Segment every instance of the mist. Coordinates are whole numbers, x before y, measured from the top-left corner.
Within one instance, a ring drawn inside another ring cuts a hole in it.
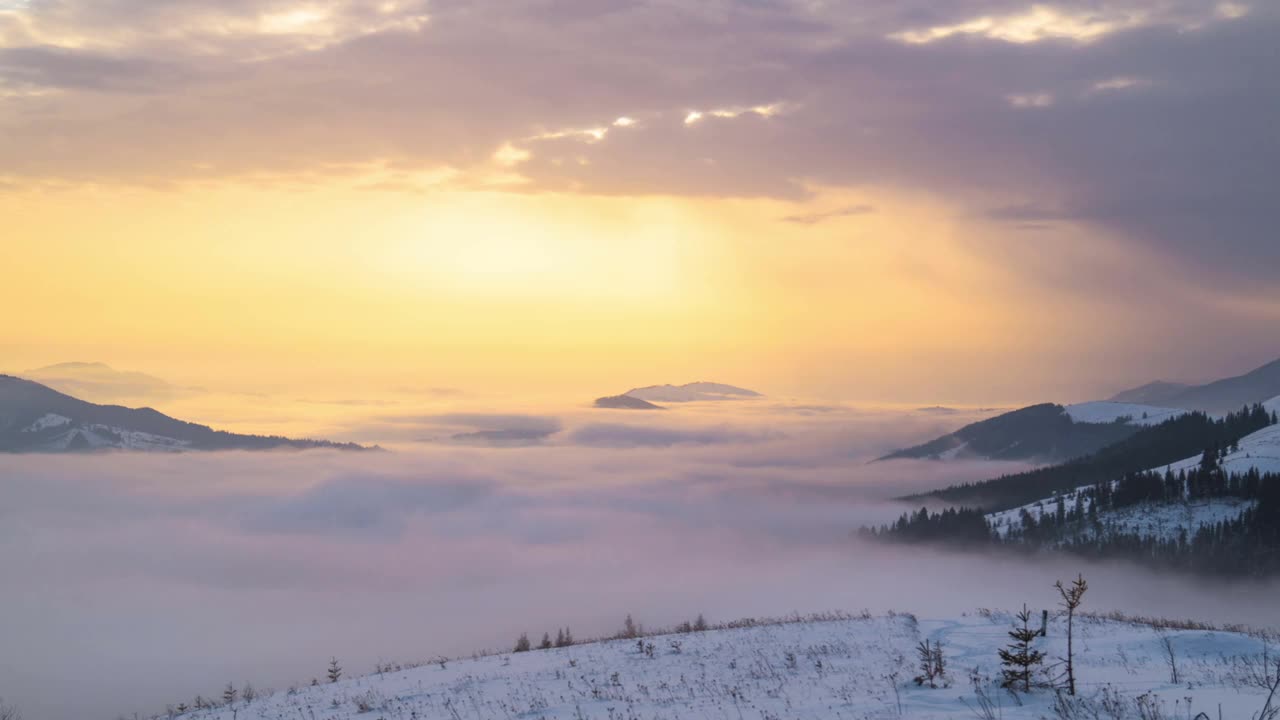
[[[376,662],[422,660],[508,647],[522,631],[534,637],[567,625],[580,639],[614,632],[628,613],[649,626],[669,626],[703,612],[712,621],[837,609],[950,614],[979,608],[1052,603],[1052,581],[1083,572],[1090,578],[1089,608],[1262,625],[1275,624],[1275,585],[1207,583],[1154,574],[1121,564],[1094,565],[1063,557],[1017,559],[880,546],[855,539],[857,527],[891,521],[905,509],[893,496],[1023,469],[1012,463],[868,462],[887,450],[962,425],[972,416],[756,402],[650,413],[553,408],[389,415],[371,412],[338,429],[345,437],[380,440],[391,452],[329,452],[12,456],[0,458],[0,638],[0,694],[33,718],[67,720],[152,712],[200,694],[213,695],[229,682],[281,689],[322,676],[329,657],[337,656],[352,675],[371,671]],[[528,430],[526,441],[511,446],[509,430]]]

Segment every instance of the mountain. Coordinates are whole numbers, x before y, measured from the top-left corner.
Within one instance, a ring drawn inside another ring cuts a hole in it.
[[[890,526],[865,530],[874,537],[905,542],[940,542],[955,546],[1002,546],[1033,551],[1051,549],[1096,558],[1126,559],[1164,569],[1205,574],[1245,576],[1280,575],[1280,401],[1280,397],[1214,418],[1202,412],[1190,412],[1142,429],[1130,437],[1089,456],[1056,465],[904,498],[911,503],[945,503],[951,507],[936,513],[925,509],[906,514]]]
[[[719,401],[763,396],[759,393],[748,389],[720,383],[708,382],[694,382],[678,386],[667,384],[635,388],[628,391],[624,395],[652,402],[678,402]]]
[[[21,377],[34,381],[65,393],[99,402],[114,402],[122,399],[165,398],[172,397],[179,389],[161,379],[141,372],[116,370],[101,362],[68,362],[29,370],[21,373]]]
[[[595,400],[594,405],[598,408],[651,410],[664,408],[654,403],[662,402],[675,403],[737,400],[763,396],[760,392],[721,383],[699,381],[678,386],[667,384],[634,388],[621,395],[602,397]]]
[[[1161,381],[1155,381],[1142,386],[1118,393],[1110,398],[1110,402],[1147,404],[1156,405],[1167,405],[1171,399],[1175,397],[1181,392],[1192,386],[1186,384]]]
[[[1068,415],[1077,423],[1106,423],[1121,422],[1141,426],[1155,425],[1176,417],[1186,414],[1189,410],[1141,404],[1111,401],[1095,401],[1068,405],[1065,409]]]
[[[206,426],[177,420],[150,408],[133,409],[114,405],[98,405],[72,397],[35,382],[0,374],[0,452],[61,452],[106,449],[158,451],[207,450],[243,450],[331,448],[349,450],[365,450],[363,446],[316,440],[298,440],[275,436],[242,435],[214,430]]]
[[[627,394],[612,396],[597,398],[593,405],[598,408],[621,409],[654,410],[661,410],[665,409],[660,406],[634,396]]]
[[[1067,407],[1046,403],[1023,408],[968,425],[954,432],[920,445],[895,451],[879,459],[881,461],[897,459],[958,459],[965,458],[1058,461],[1086,455],[1134,434],[1139,429],[1136,424],[1126,421],[1126,416],[1109,416],[1105,422],[1085,422],[1075,420]],[[1090,416],[1099,417],[1094,411]]]
[[[1157,382],[1122,392],[1113,397],[1112,401],[1138,402],[1217,413],[1232,411],[1245,405],[1264,401],[1280,394],[1280,358],[1242,375],[1228,378],[1202,385],[1187,386],[1164,382]]]

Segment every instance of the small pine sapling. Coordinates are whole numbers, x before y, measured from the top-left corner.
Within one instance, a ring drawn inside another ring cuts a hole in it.
[[[1039,632],[1030,628],[1031,613],[1024,604],[1023,610],[1016,615],[1018,622],[1008,634],[1014,640],[1010,645],[998,651],[1002,664],[1003,686],[1010,689],[1021,689],[1025,692],[1030,692],[1035,671],[1043,664],[1044,654],[1032,645]]]

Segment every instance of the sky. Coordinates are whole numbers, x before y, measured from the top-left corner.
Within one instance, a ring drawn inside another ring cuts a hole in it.
[[[885,402],[1005,403],[1093,398],[1158,378],[1204,380],[1245,371],[1280,355],[1272,328],[1280,321],[1276,191],[1280,186],[1280,8],[1268,2],[926,0],[384,0],[97,0],[0,0],[0,301],[6,309],[0,368],[12,372],[64,361],[104,361],[185,384],[245,390],[436,386],[591,398],[648,383],[716,379],[781,394]]]

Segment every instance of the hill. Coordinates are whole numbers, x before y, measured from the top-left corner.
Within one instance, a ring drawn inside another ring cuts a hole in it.
[[[1266,706],[1272,676],[1266,638],[1189,623],[1146,622],[1081,615],[1074,620],[1075,666],[1081,692],[1073,698],[1043,688],[1011,696],[1001,688],[998,650],[1008,644],[1013,617],[1003,612],[982,611],[929,620],[898,612],[885,617],[836,615],[781,621],[741,621],[711,630],[616,640],[387,669],[377,674],[294,688],[179,715],[190,720],[271,720],[314,717],[328,720],[502,718],[549,720],[644,720],[670,718],[756,720],[870,718],[949,719],[974,716],[974,709],[989,705],[992,717],[1027,720],[1049,717],[1190,717],[1202,711],[1229,718],[1253,717]],[[918,683],[917,648],[925,641],[941,646],[946,672],[934,685]],[[1034,645],[1049,658],[1066,656],[1066,621],[1055,613]],[[1179,666],[1178,682],[1173,682],[1165,661],[1170,647]],[[221,697],[224,683],[209,689]]]
[[[594,403],[594,407],[601,408],[643,410],[661,410],[665,409],[660,406],[637,397],[624,394],[622,395],[597,398]]]
[[[1024,460],[1059,461],[1089,454],[1134,434],[1140,427],[1120,416],[1108,416],[1107,422],[1082,422],[1074,419],[1067,407],[1046,403],[1023,408],[968,425],[954,432],[920,445],[895,451],[879,459],[881,461],[910,458],[925,459],[952,459],[975,458],[1006,460]]]
[[[20,374],[24,379],[31,380],[64,393],[98,402],[114,402],[125,400],[167,398],[176,394],[178,389],[164,380],[144,373],[133,371],[121,371],[99,362],[66,362],[25,371]]]
[[[1093,455],[1066,463],[912,497],[905,500],[944,502],[952,506],[937,513],[924,508],[904,515],[893,525],[864,531],[876,537],[903,542],[928,542],[980,547],[994,544],[1031,550],[1049,548],[1097,558],[1125,558],[1157,567],[1203,574],[1253,576],[1280,575],[1280,402],[1279,398],[1216,419],[1195,411],[1146,429]]]
[[[174,419],[153,409],[94,404],[67,395],[35,382],[0,374],[0,452],[62,452],[113,449],[148,451],[215,450],[245,450],[331,448],[350,450],[366,450],[359,445],[318,440],[300,440],[274,436],[243,435],[213,430],[206,426]]]
[[[1157,405],[1167,405],[1169,401],[1183,391],[1193,386],[1187,384],[1162,381],[1155,381],[1139,387],[1123,391],[1109,398],[1109,402],[1146,404]]]
[[[1120,393],[1113,397],[1113,401],[1147,403],[1177,408],[1200,410],[1213,413],[1229,411],[1245,405],[1264,401],[1280,394],[1280,358],[1247,373],[1201,385],[1190,386],[1164,382],[1157,382]]]
[[[760,393],[748,389],[720,383],[700,381],[677,386],[668,384],[643,387],[627,391],[624,395],[652,402],[685,402],[718,401],[758,397],[763,397]]]
[[[1009,509],[1085,485],[1119,478],[1128,473],[1139,472],[1173,463],[1195,455],[1210,447],[1226,447],[1252,433],[1270,425],[1270,414],[1259,404],[1253,409],[1231,414],[1221,419],[1211,418],[1202,413],[1192,412],[1150,427],[1140,428],[1128,437],[1091,454],[1062,463],[980,482],[954,486],[942,490],[902,498],[909,501],[926,500],[941,501],[959,506],[978,507],[991,511]]]

